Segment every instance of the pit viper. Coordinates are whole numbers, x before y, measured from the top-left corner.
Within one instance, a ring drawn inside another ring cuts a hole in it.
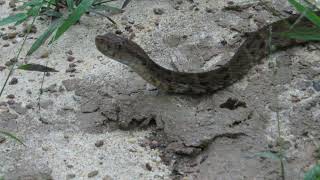
[[[210,71],[197,73],[179,72],[167,69],[154,62],[140,46],[134,42],[130,40],[112,33],[108,33],[104,35],[98,35],[95,39],[95,43],[98,50],[106,56],[123,64],[128,66],[145,80],[156,87],[160,90],[170,93],[185,94],[201,94],[212,93],[222,89],[234,83],[245,76],[251,68],[261,62],[263,58],[270,54],[270,43],[272,46],[273,52],[277,50],[283,50],[288,48],[306,43],[307,41],[290,39],[282,36],[281,32],[290,31],[295,23],[295,27],[314,27],[313,23],[299,15],[291,15],[290,17],[274,22],[259,29],[254,32],[246,33],[246,38],[230,59],[224,62],[217,67]]]

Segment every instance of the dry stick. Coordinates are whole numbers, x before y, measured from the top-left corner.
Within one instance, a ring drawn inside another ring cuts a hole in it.
[[[36,19],[36,17],[38,17],[39,14],[41,10],[41,8],[39,8],[39,9],[36,16],[35,15],[34,17],[31,24],[27,29],[27,31],[26,35],[18,52],[18,53],[15,58],[16,60],[12,65],[10,69],[9,73],[5,81],[4,85],[3,85],[0,93],[0,97],[1,97],[7,84],[10,77],[13,73],[14,72],[14,68],[19,59],[21,53],[27,39],[29,34],[30,34],[31,28],[34,24]]]

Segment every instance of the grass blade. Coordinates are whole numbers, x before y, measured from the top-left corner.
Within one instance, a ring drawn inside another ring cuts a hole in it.
[[[71,12],[72,11],[74,7],[74,3],[73,0],[67,0],[66,3],[67,1],[67,6],[69,11]]]
[[[296,9],[298,11],[301,13],[312,22],[319,27],[320,27],[320,17],[316,15],[316,13],[312,11],[312,10],[307,7],[303,6],[302,4],[295,0],[288,0]]]
[[[55,35],[53,39],[52,39],[50,43],[51,43],[56,40],[65,32],[74,24],[78,21],[85,12],[90,8],[94,1],[95,0],[82,0],[82,1],[78,6],[78,7],[73,10],[73,11],[57,30]]]
[[[22,70],[31,71],[46,72],[58,72],[58,71],[52,68],[45,66],[37,64],[29,63],[31,64],[25,64],[18,67],[18,69]]]
[[[59,19],[51,23],[47,30],[34,42],[32,46],[29,50],[27,54],[27,56],[31,55],[34,52],[43,44],[45,43],[45,42],[58,27],[61,24],[62,20],[63,19]]]
[[[298,29],[294,29],[290,31],[286,32],[284,32],[280,33],[280,35],[285,37],[288,38],[301,40],[314,41],[319,41],[320,39],[320,28],[300,28]]]
[[[21,140],[14,135],[14,134],[4,131],[1,131],[0,129],[0,134],[2,134],[9,137],[14,140],[25,146],[27,146],[21,141],[23,140]]]
[[[0,26],[1,26],[15,22],[22,20],[27,18],[29,16],[25,13],[20,13],[13,15],[5,18],[1,20],[0,21]]]

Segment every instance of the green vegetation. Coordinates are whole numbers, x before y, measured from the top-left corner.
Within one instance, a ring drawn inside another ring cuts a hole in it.
[[[4,135],[16,141],[25,146],[26,145],[22,142],[23,141],[18,138],[13,134],[5,131],[1,131],[0,129],[0,134]]]
[[[14,15],[5,18],[0,21],[0,26],[15,23],[15,25],[18,25],[32,17],[36,17],[45,15],[52,18],[52,21],[45,32],[40,36],[37,39],[29,50],[27,54],[30,55],[38,49],[41,45],[45,43],[47,39],[51,37],[50,43],[51,43],[57,40],[73,25],[78,21],[79,21],[82,15],[88,12],[104,15],[101,11],[110,11],[116,14],[123,11],[119,8],[114,7],[107,4],[109,2],[113,0],[102,1],[104,0],[87,0],[83,1],[75,0],[33,0],[24,3],[17,9],[23,11]],[[68,12],[64,14],[59,11],[63,8],[67,8]],[[112,23],[116,23],[112,19],[108,18]]]
[[[57,40],[73,25],[80,20],[83,14],[89,12],[98,14],[104,16],[109,19],[112,23],[116,24],[112,19],[100,12],[106,10],[111,12],[116,13],[122,12],[123,11],[119,8],[108,5],[108,3],[115,0],[47,0],[33,0],[22,3],[24,4],[16,9],[23,11],[13,15],[0,20],[0,26],[15,23],[16,26],[26,21],[30,18],[33,18],[32,22],[30,26],[28,26],[27,33],[19,50],[15,58],[19,59],[20,54],[33,25],[35,22],[37,17],[42,16],[46,16],[51,18],[52,20],[50,24],[43,34],[39,36],[28,51],[27,56],[33,53],[51,37],[50,44]],[[56,71],[51,68],[40,65],[28,64],[18,68],[19,69],[32,71],[49,72],[46,70]],[[11,68],[6,80],[0,92],[0,98],[14,70],[16,62],[14,63]],[[122,8],[126,6],[129,2],[129,0],[126,0],[123,5]],[[67,9],[67,13],[61,13],[60,10],[63,9]]]

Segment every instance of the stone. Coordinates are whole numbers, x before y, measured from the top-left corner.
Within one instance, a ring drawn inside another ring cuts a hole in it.
[[[113,178],[111,176],[107,175],[105,176],[104,176],[102,180],[113,180]]]
[[[160,15],[164,14],[164,10],[161,8],[154,8],[153,10],[154,14],[159,15]]]
[[[206,7],[205,10],[207,13],[214,13],[214,10],[211,8]]]
[[[14,100],[11,99],[7,101],[8,106],[9,105],[12,105],[16,103]]]
[[[71,63],[70,65],[69,63],[69,68],[75,68],[77,65],[75,63]]]
[[[4,113],[0,113],[0,122],[3,121],[7,121],[14,120],[18,118],[18,115],[8,112],[2,112]]]
[[[152,171],[152,166],[148,163],[147,162],[145,166],[148,171]]]
[[[98,140],[95,144],[96,147],[102,147],[104,145],[104,141],[102,140]]]
[[[66,52],[66,54],[71,55],[73,55],[73,51],[71,50],[70,50]]]
[[[27,111],[28,110],[24,107],[23,107],[21,103],[16,103],[14,104],[9,106],[9,107],[19,114],[22,115],[26,113]]]
[[[15,0],[11,0],[9,3],[9,7],[11,8],[15,8],[16,6],[16,1]]]
[[[17,62],[17,59],[16,58],[12,58],[4,64],[6,65],[4,66],[10,66]]]
[[[82,104],[80,108],[82,113],[89,113],[96,112],[99,108],[99,104],[95,101],[89,101],[86,103]]]
[[[67,59],[67,61],[71,62],[75,60],[75,57],[71,56],[68,56]]]
[[[18,83],[18,79],[14,77],[13,77],[9,83],[9,85],[14,85]]]
[[[15,32],[10,32],[12,33],[8,33],[7,35],[9,39],[14,39],[17,35],[19,33]]]
[[[40,117],[39,120],[40,122],[47,125],[47,124],[51,124],[51,122],[49,122],[46,118],[42,117]]]
[[[33,109],[33,107],[34,107],[32,103],[30,103],[26,105],[26,108],[29,109]]]
[[[320,80],[314,80],[313,83],[313,88],[317,91],[319,92],[320,90]]]
[[[11,94],[7,95],[7,98],[12,99],[16,98],[15,97],[15,95]]]
[[[6,67],[4,66],[0,66],[0,72],[6,69]]]
[[[41,58],[48,58],[49,57],[49,53],[50,52],[46,51],[42,53],[40,57]]]
[[[46,109],[54,103],[52,100],[41,100],[40,103],[40,107],[44,109]]]
[[[97,176],[99,173],[100,172],[96,170],[94,171],[93,171],[89,173],[88,174],[88,178],[91,178]]]
[[[69,68],[65,71],[68,73],[72,73],[76,71],[76,68],[72,67],[73,68]]]
[[[8,26],[8,29],[12,30],[16,30],[16,27],[14,26]]]
[[[44,89],[43,88],[43,92],[48,92],[52,93],[57,92],[57,84],[53,83],[55,84],[53,84],[48,87]]]
[[[66,177],[67,180],[72,179],[73,179],[77,176],[74,174],[68,174]]]
[[[5,105],[1,105],[0,108],[0,113],[7,112],[9,112],[9,110],[7,106]]]
[[[0,5],[4,5],[5,3],[5,1],[4,0],[0,0]]]
[[[0,136],[0,144],[4,143],[6,140],[6,138],[2,136]]]

